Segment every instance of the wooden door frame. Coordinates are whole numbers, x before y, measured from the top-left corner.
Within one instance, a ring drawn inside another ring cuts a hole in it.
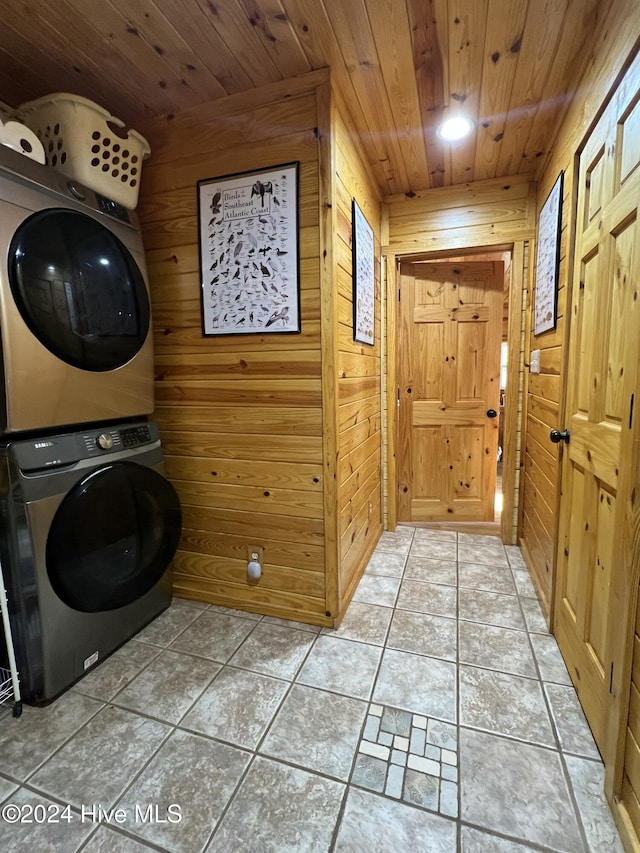
[[[525,248],[526,241],[515,241],[508,244],[468,247],[463,250],[454,250],[405,254],[386,253],[386,358],[387,380],[386,408],[387,456],[387,522],[389,531],[395,530],[397,525],[397,480],[396,457],[398,426],[397,386],[399,352],[398,347],[398,326],[397,295],[399,287],[399,266],[400,262],[445,260],[465,254],[498,253],[507,251],[511,252],[511,269],[508,316],[508,369],[507,388],[517,388],[517,394],[506,393],[504,420],[503,477],[503,508],[501,516],[501,538],[506,545],[515,544],[517,537],[513,535],[518,449],[518,413],[522,411],[521,364],[522,320]]]

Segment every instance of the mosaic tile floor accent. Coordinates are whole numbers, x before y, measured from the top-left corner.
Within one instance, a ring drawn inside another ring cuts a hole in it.
[[[458,816],[458,739],[456,725],[419,714],[387,706],[373,704],[369,709],[351,780],[353,784],[454,818]]]

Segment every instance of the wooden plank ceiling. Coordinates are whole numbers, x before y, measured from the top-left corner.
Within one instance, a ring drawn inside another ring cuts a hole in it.
[[[134,127],[152,116],[174,113],[204,102],[329,66],[352,112],[360,140],[384,196],[520,173],[538,175],[553,139],[555,127],[567,107],[597,27],[614,0],[28,0],[3,0],[0,10],[0,99],[12,106],[55,91],[72,92],[93,99]],[[434,129],[445,116],[462,111],[475,121],[476,131],[463,143],[443,145]]]

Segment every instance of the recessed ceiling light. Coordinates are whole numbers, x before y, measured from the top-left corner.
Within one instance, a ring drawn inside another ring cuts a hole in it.
[[[456,116],[445,121],[437,130],[437,135],[444,140],[453,141],[461,139],[468,135],[472,130],[474,126],[472,121],[468,118],[464,116]]]

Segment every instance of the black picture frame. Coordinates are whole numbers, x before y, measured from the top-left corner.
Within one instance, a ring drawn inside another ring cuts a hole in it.
[[[534,335],[537,336],[551,330],[555,329],[557,321],[557,298],[562,219],[563,183],[564,173],[561,171],[540,212],[537,235],[534,302]]]
[[[299,237],[299,161],[197,181],[198,224],[202,331],[203,336],[282,333],[301,333]]]
[[[375,255],[374,232],[354,197],[352,201],[352,273],[353,295],[353,333],[354,341],[373,346],[375,345]]]

